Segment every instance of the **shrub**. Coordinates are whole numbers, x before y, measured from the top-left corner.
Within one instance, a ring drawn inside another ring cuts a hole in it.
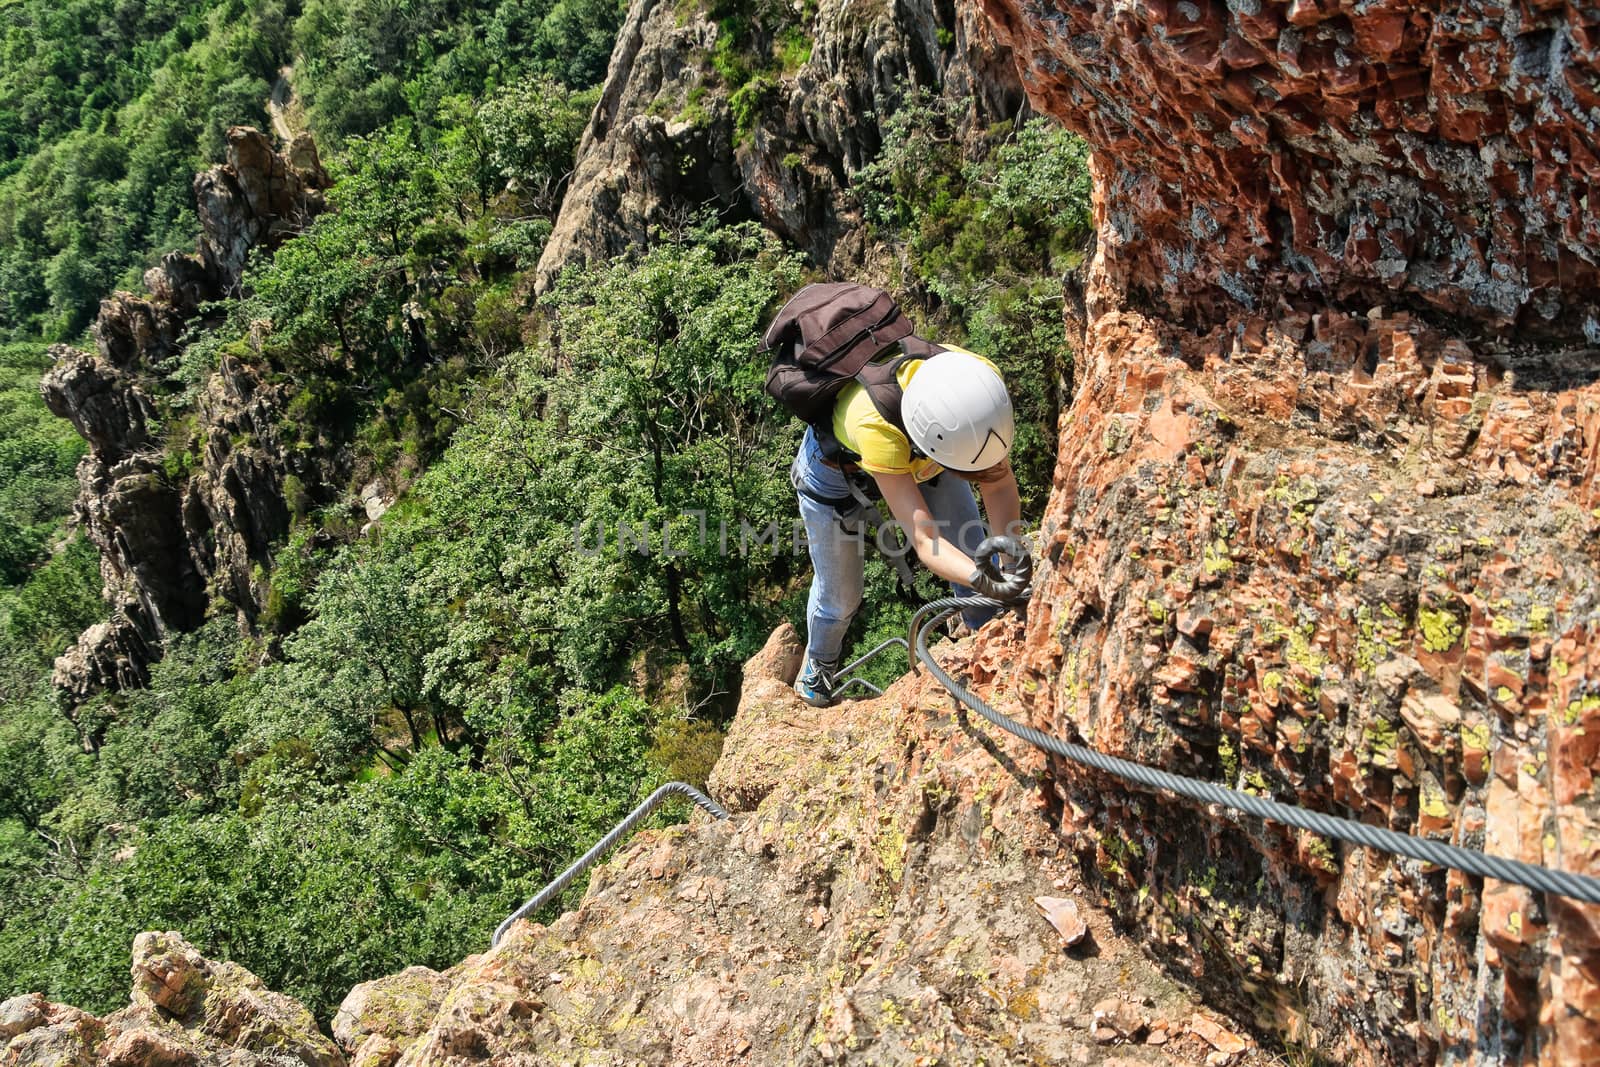
[[[780,85],[771,75],[760,75],[750,79],[732,93],[730,97],[730,106],[734,118],[736,138],[743,140],[749,136],[761,115],[777,101]]]
[[[686,782],[703,789],[712,769],[722,752],[724,733],[711,723],[698,719],[670,718],[662,721],[655,729],[649,754],[650,762],[661,769],[664,778]]]

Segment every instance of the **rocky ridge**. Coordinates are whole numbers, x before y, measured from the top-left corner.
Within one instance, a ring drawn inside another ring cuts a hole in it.
[[[169,253],[144,279],[148,298],[120,292],[103,301],[93,329],[94,353],[57,345],[41,390],[49,409],[72,424],[91,446],[78,470],[77,520],[99,551],[110,620],[91,627],[56,663],[53,682],[73,706],[102,690],[142,685],[167,633],[194,629],[216,600],[253,619],[263,596],[253,571],[288,524],[282,479],[292,473],[316,485],[315,458],[290,450],[279,440],[278,419],[286,398],[253,368],[228,355],[196,397],[191,435],[205,445],[193,472],[169,471],[163,451],[172,429],[159,426],[155,398],[162,389],[163,363],[179,353],[181,337],[204,303],[235,294],[250,252],[273,249],[322,210],[328,180],[309,136],[301,135],[281,156],[261,132],[238,126],[229,131],[227,162],[196,176],[194,187],[203,233],[196,254]]]
[[[1236,1020],[1206,1008],[1149,962],[1088,899],[1039,802],[1037,753],[1003,735],[995,738],[954,713],[944,691],[924,675],[904,680],[881,699],[827,710],[809,708],[789,689],[802,651],[793,630],[785,625],[748,666],[738,717],[710,786],[735,812],[728,823],[698,815],[686,826],[641,833],[594,873],[584,904],[547,927],[519,922],[498,947],[441,973],[418,967],[356,987],[330,1023],[342,1053],[320,1038],[299,1006],[266,993],[240,967],[204,961],[173,935],[141,935],[134,948],[134,1006],[101,1021],[30,996],[0,1004],[0,1064],[34,1063],[39,1049],[59,1050],[58,1062],[133,1067],[210,1062],[254,1064],[273,1041],[278,1063],[380,1067],[482,1063],[544,1065],[874,1063],[907,1065],[1025,1063],[1216,1065],[1269,1063]],[[991,682],[1015,656],[1022,627],[1014,622],[974,642],[940,646],[947,665]],[[985,684],[985,692],[1013,707],[1016,694]]]
[[[584,904],[547,927],[519,922],[498,948],[439,975],[417,969],[360,986],[345,1001],[333,1028],[357,1065],[557,1064],[1056,1063],[1185,1064],[1266,1062],[1226,1016],[1214,1017],[1146,960],[1079,891],[1077,873],[1040,810],[1037,753],[1006,736],[994,737],[956,714],[943,690],[925,674],[899,682],[883,698],[820,711],[803,704],[789,688],[802,654],[796,634],[784,625],[747,667],[740,709],[709,786],[734,812],[728,823],[697,815],[688,826],[640,836],[594,876]],[[1014,655],[1020,626],[940,651],[952,667],[992,681]],[[1080,913],[1088,931],[1071,947],[1035,901],[1058,898]]]
[[[699,7],[643,0],[633,4],[618,39],[600,101],[584,134],[570,191],[536,273],[544,287],[568,264],[605,258],[649,245],[653,235],[711,207],[723,220],[755,219],[808,253],[823,269],[854,274],[872,257],[861,215],[849,192],[850,176],[875,157],[883,141],[880,121],[918,91],[960,102],[966,108],[965,135],[1026,111],[1014,64],[974,4],[908,0],[887,4],[823,0],[801,17],[812,51],[795,70],[759,73],[743,92],[759,99],[741,125],[733,91],[712,60],[722,37],[733,30]],[[747,47],[763,55],[772,42],[760,39]]]

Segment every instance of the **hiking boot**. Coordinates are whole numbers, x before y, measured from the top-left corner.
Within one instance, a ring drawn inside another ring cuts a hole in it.
[[[820,708],[831,706],[836,700],[835,691],[837,686],[833,675],[838,665],[811,660],[809,654],[805,659],[793,687],[796,693],[809,705]]]

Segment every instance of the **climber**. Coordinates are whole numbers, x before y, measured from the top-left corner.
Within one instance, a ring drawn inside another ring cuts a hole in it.
[[[1008,456],[1014,433],[1011,401],[997,368],[985,358],[952,346],[943,346],[923,360],[903,354],[889,361],[900,397],[899,411],[880,411],[866,385],[852,381],[837,395],[830,426],[809,425],[791,469],[814,571],[808,602],[806,655],[794,688],[805,701],[820,708],[835,701],[837,668],[845,634],[862,598],[865,537],[872,523],[864,521],[874,488],[879,493],[925,566],[949,582],[957,595],[977,594],[1011,600],[1027,587],[1030,575],[1025,552],[1015,558],[1003,556],[1000,568],[978,551],[987,534],[971,486],[977,485],[991,524],[1010,533],[1020,526],[1020,498]],[[969,608],[962,615],[967,626],[977,629],[995,609]],[[838,459],[828,459],[828,436],[836,441]]]
[[[1029,585],[1032,561],[1021,539],[1005,537],[988,541],[971,485],[978,485],[992,526],[1010,535],[1020,526],[1020,498],[1008,457],[1014,434],[1012,404],[998,369],[986,359],[964,349],[934,344],[914,335],[910,322],[887,291],[853,283],[815,283],[804,287],[782,306],[764,335],[763,348],[773,355],[765,390],[808,426],[791,469],[814,571],[807,604],[807,653],[794,688],[809,704],[828,707],[838,694],[837,671],[844,638],[862,597],[865,540],[869,534],[884,549],[874,496],[886,501],[897,526],[906,531],[919,559],[960,594],[972,592],[1004,601],[1016,599]],[[973,629],[985,622],[994,609],[968,608],[962,618]],[[910,584],[902,547],[898,552],[903,584]]]
[[[960,594],[973,592],[1002,601],[1016,599],[1029,585],[1032,561],[1021,540],[1007,537],[988,541],[971,485],[977,484],[992,526],[1010,535],[1020,526],[1020,498],[1008,457],[1014,434],[1012,404],[998,369],[986,359],[964,349],[934,344],[914,335],[910,322],[887,291],[853,283],[818,283],[805,286],[780,309],[763,337],[763,348],[773,355],[765,390],[808,426],[791,469],[814,571],[807,604],[807,653],[794,688],[809,704],[828,707],[838,694],[837,671],[844,638],[862,597],[865,540],[868,534],[884,549],[874,496],[886,501],[896,524],[907,533],[919,559]],[[964,623],[976,629],[994,610],[971,607],[963,612]]]

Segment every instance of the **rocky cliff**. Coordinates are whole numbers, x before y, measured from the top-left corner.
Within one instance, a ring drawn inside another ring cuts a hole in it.
[[[163,427],[157,400],[167,392],[164,363],[178,353],[182,336],[205,302],[235,294],[248,256],[254,250],[271,250],[321,211],[327,180],[309,136],[299,137],[282,156],[258,130],[240,127],[229,130],[227,162],[196,176],[194,188],[203,232],[195,255],[170,254],[144,276],[148,298],[120,292],[105,300],[93,328],[94,353],[57,346],[41,389],[50,410],[71,422],[91,447],[78,469],[77,521],[100,551],[110,620],[92,627],[56,663],[54,682],[72,705],[103,689],[142,684],[166,634],[195,628],[215,601],[253,617],[263,596],[255,569],[288,525],[282,479],[292,473],[316,485],[311,468],[321,460],[283,447],[277,425],[287,397],[254,369],[227,355],[197,396],[191,420]],[[203,442],[195,470],[173,469],[170,459],[196,443]],[[188,439],[174,441],[175,427]]]
[[[1058,3],[1041,6],[983,0],[999,38],[1016,54],[1033,104],[1084,133],[1096,148],[1099,239],[1077,332],[1079,392],[1061,431],[1057,474],[1046,522],[1051,566],[1038,586],[1021,671],[1033,721],[1099,748],[1324,810],[1570,870],[1600,872],[1600,798],[1594,783],[1600,733],[1600,350],[1596,350],[1595,156],[1600,80],[1594,9],[1562,4]],[[1591,1062],[1600,1041],[1600,910],[1198,810],[1059,766],[1050,772],[1063,830],[1103,898],[1199,987],[1350,1062]]]
[[[699,6],[641,0],[632,5],[615,49],[601,99],[583,138],[569,195],[537,270],[544,286],[569,263],[600,259],[648,245],[652,234],[710,209],[726,220],[756,218],[832,272],[858,273],[872,257],[859,209],[848,192],[850,176],[873,159],[882,143],[881,122],[914,93],[923,92],[962,103],[967,134],[1026,109],[1015,66],[974,4],[916,0],[866,3],[826,0],[800,8],[789,30],[809,43],[809,56],[790,70],[773,58],[773,30],[726,18],[719,20]],[[742,70],[743,84],[730,84],[728,70],[750,66],[758,71]]]
[[[1103,750],[1335,813],[1567,869],[1600,873],[1600,599],[1600,352],[1596,321],[1596,15],[1575,5],[1130,2],[819,5],[810,58],[771,83],[741,121],[707,54],[726,27],[686,10],[641,0],[630,16],[545,268],[618,250],[704,200],[769,223],[841,270],[864,248],[850,213],[817,213],[876,145],[871,113],[910,85],[978,88],[977,114],[1004,114],[1022,84],[1033,106],[1082,131],[1095,147],[1098,242],[1072,315],[1078,394],[1062,424],[1039,583],[1025,629],[1003,622],[948,656],[1008,711]],[[883,698],[818,714],[785,692],[794,652],[781,634],[756,663],[713,787],[736,818],[643,837],[599,873],[584,905],[547,928],[520,924],[501,947],[442,974],[415,969],[356,989],[332,1026],[355,1063],[1137,1062],[1254,1056],[1236,1032],[1349,1063],[1590,1063],[1600,1042],[1600,911],[1148,795],[985,736],[918,679]],[[128,426],[148,417],[136,394],[107,388],[100,402]],[[1041,908],[1069,928],[1070,900],[1092,936],[1068,948]]]

